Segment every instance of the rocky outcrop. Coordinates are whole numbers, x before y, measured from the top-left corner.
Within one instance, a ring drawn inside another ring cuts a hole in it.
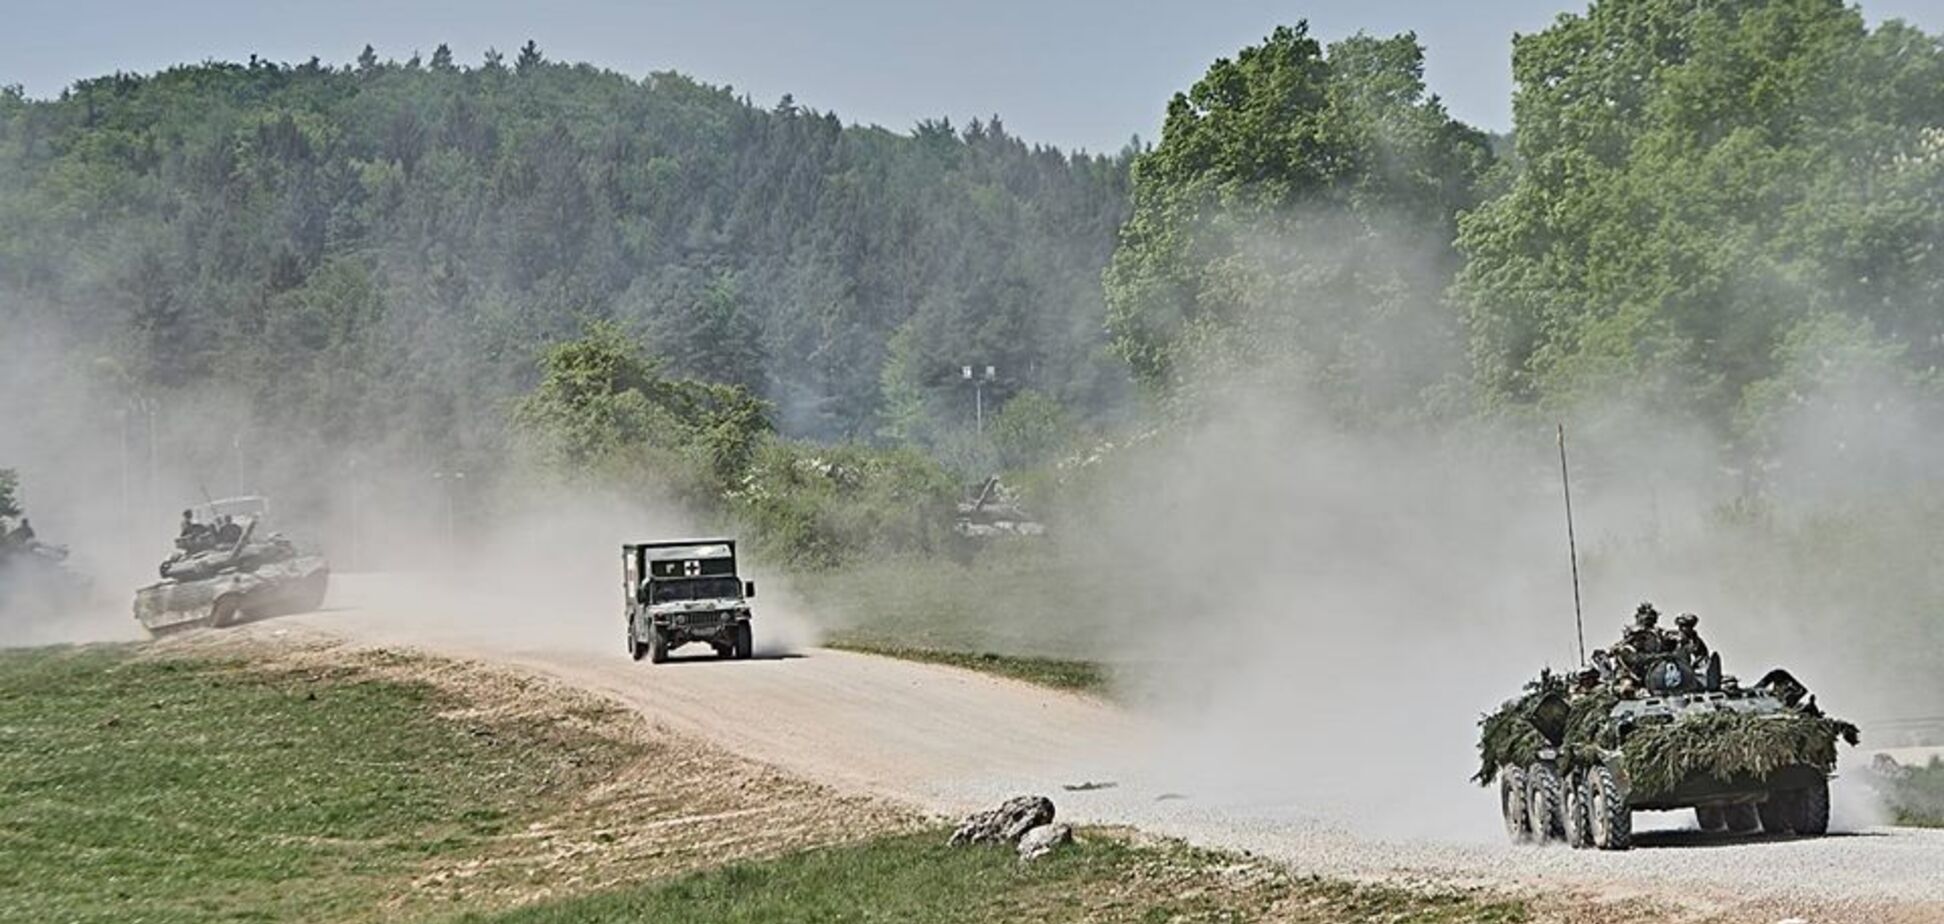
[[[1064,824],[1045,824],[1028,830],[1017,843],[1017,852],[1022,861],[1031,861],[1047,855],[1060,847],[1071,843],[1073,839],[1071,826]]]
[[[1030,830],[1049,825],[1053,821],[1055,809],[1051,800],[1043,796],[1019,796],[1008,800],[996,808],[975,813],[965,818],[951,836],[950,845],[957,846],[971,844],[994,844],[1017,845]]]

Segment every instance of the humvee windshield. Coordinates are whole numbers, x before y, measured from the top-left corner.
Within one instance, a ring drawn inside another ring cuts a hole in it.
[[[671,581],[657,580],[650,583],[650,604],[658,604],[686,601],[741,597],[741,582],[735,577],[707,577]]]

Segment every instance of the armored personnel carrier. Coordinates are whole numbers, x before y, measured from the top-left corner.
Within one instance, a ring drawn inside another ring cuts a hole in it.
[[[627,649],[632,659],[663,663],[671,650],[693,642],[709,643],[719,658],[749,659],[753,653],[750,600],[755,594],[755,584],[738,578],[734,540],[706,539],[629,544],[622,546],[625,614],[627,622]]]
[[[267,504],[262,498],[251,497],[212,502],[187,513],[184,534],[177,539],[178,552],[159,565],[160,581],[137,590],[133,615],[152,635],[195,626],[223,627],[247,620],[316,610],[322,603],[328,587],[329,567],[323,557],[302,554],[293,543],[278,533],[257,538],[267,519]]]
[[[1858,743],[1856,726],[1824,715],[1809,692],[1786,671],[1777,668],[1748,689],[1720,672],[1718,655],[1700,659],[1684,648],[1643,657],[1636,670],[1587,668],[1570,681],[1544,671],[1523,693],[1481,720],[1479,785],[1497,785],[1505,827],[1515,842],[1563,841],[1574,847],[1624,850],[1632,846],[1632,812],[1692,808],[1702,830],[1823,835],[1829,823],[1829,781],[1837,763],[1836,742]]]

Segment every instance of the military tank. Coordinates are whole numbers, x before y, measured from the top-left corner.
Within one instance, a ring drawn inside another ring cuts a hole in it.
[[[190,534],[178,540],[178,553],[165,560],[158,569],[162,580],[136,590],[133,615],[142,626],[155,636],[195,626],[224,627],[246,621],[319,609],[328,590],[329,568],[325,558],[301,553],[294,543],[278,533],[257,538],[267,508],[258,497],[206,504],[212,518],[233,516],[239,526],[236,535],[212,539]],[[246,511],[238,514],[216,514],[226,505]]]
[[[1720,672],[1719,655],[1697,659],[1684,649],[1648,657],[1637,671],[1605,673],[1589,669],[1570,681],[1545,671],[1521,693],[1481,720],[1480,767],[1473,781],[1497,788],[1505,828],[1514,842],[1564,842],[1573,847],[1623,851],[1631,846],[1633,811],[1692,809],[1701,830],[1819,836],[1828,832],[1829,785],[1837,760],[1836,742],[1858,743],[1857,726],[1824,715],[1807,689],[1785,670],[1776,669],[1748,688]]]
[[[67,566],[68,550],[65,546],[31,541],[22,543],[0,543],[0,613],[25,612],[61,612],[83,605],[90,599],[92,584]]]

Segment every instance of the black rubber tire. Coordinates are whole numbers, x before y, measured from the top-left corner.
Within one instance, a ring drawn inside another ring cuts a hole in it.
[[[626,645],[631,659],[638,662],[648,655],[648,647],[639,641],[631,622],[627,630]]]
[[[1716,805],[1696,806],[1694,810],[1698,829],[1704,832],[1718,832],[1726,830],[1729,826],[1728,815],[1728,807]]]
[[[650,662],[656,664],[666,663],[668,654],[668,647],[666,637],[660,630],[651,627],[648,653]]]
[[[1815,784],[1797,792],[1795,821],[1793,827],[1798,835],[1819,837],[1827,834],[1829,822],[1830,798],[1827,780],[1820,780]]]
[[[1586,787],[1586,777],[1584,771],[1574,771],[1565,780],[1565,799],[1564,803],[1565,835],[1567,844],[1577,850],[1593,846],[1588,806],[1588,795]]]
[[[1757,805],[1757,811],[1764,832],[1774,834],[1786,834],[1793,833],[1796,820],[1796,791],[1771,791],[1767,800]]]
[[[751,626],[747,622],[737,623],[734,632],[733,649],[733,657],[738,660],[747,660],[753,656],[753,634]]]
[[[1725,826],[1728,831],[1738,834],[1747,834],[1756,832],[1760,826],[1760,819],[1755,805],[1745,803],[1726,806],[1723,813]]]
[[[1528,798],[1528,824],[1532,840],[1539,843],[1565,841],[1564,806],[1564,786],[1556,769],[1547,762],[1535,762],[1526,769],[1526,779]]]
[[[1603,850],[1626,850],[1631,848],[1631,810],[1617,779],[1606,765],[1594,765],[1587,770],[1588,807],[1593,846]]]
[[[1502,814],[1507,834],[1514,843],[1524,843],[1530,841],[1530,831],[1527,821],[1529,809],[1524,769],[1513,766],[1502,766],[1498,772]]]

